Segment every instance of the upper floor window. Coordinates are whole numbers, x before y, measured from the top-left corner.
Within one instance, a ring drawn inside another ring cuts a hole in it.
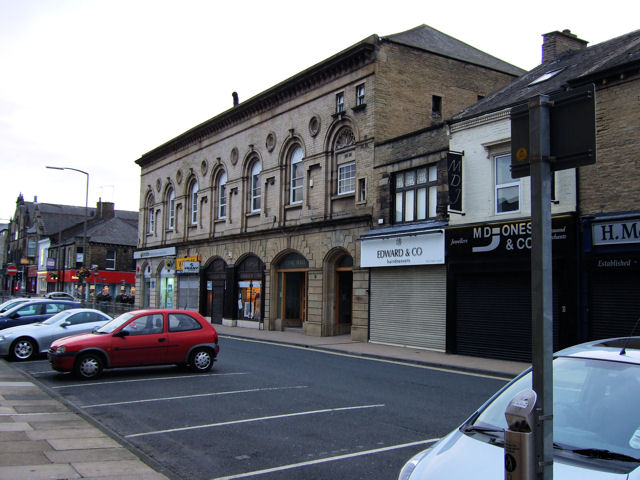
[[[355,162],[353,161],[338,166],[338,193],[339,195],[352,193],[355,192]]]
[[[217,211],[217,218],[220,219],[226,218],[227,214],[227,203],[226,190],[227,176],[225,172],[222,172],[218,179],[217,196],[218,200]]]
[[[105,265],[105,269],[110,270],[115,270],[116,268],[116,250],[107,250],[106,254]]]
[[[341,93],[336,94],[336,113],[339,113],[344,112],[344,92],[339,92]]]
[[[356,86],[356,106],[360,106],[365,104],[365,86],[366,85],[363,84]]]
[[[155,214],[153,206],[153,201],[151,197],[149,197],[146,202],[147,208],[146,207],[147,219],[147,233],[152,235],[155,231]]]
[[[168,217],[167,222],[169,230],[174,230],[175,226],[175,193],[173,189],[169,192],[167,204],[168,212]]]
[[[519,203],[520,193],[520,180],[512,177],[510,168],[511,164],[511,154],[499,155],[494,157],[495,167],[495,209],[496,213],[505,213],[519,211],[520,207]]]
[[[191,186],[190,193],[190,219],[191,225],[198,225],[198,185],[197,181],[194,181]]]
[[[73,253],[73,248],[72,246],[68,246],[67,248],[66,246],[66,253],[65,266],[69,268],[71,268],[75,267],[75,259]]]
[[[261,186],[260,182],[261,172],[261,162],[256,159],[253,163],[251,167],[250,186],[250,203],[251,211],[254,212],[260,211],[261,207]]]
[[[290,204],[293,204],[302,202],[303,196],[303,166],[302,162],[303,156],[303,149],[298,145],[296,145],[291,152],[290,157]]]
[[[437,95],[433,95],[432,98],[432,118],[435,119],[440,119],[442,116],[442,97]]]
[[[27,256],[30,257],[35,257],[36,253],[36,239],[34,238],[28,238]]]
[[[437,213],[437,165],[429,165],[406,171],[397,173],[395,177],[394,185],[395,189],[395,222],[399,223],[425,220],[428,218],[435,217]]]

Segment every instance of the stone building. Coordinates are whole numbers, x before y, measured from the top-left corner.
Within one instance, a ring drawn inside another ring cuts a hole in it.
[[[138,305],[197,309],[213,321],[268,329],[301,328],[309,335],[323,336],[350,333],[353,340],[366,341],[369,337],[370,296],[369,269],[361,265],[360,238],[375,225],[383,226],[392,219],[380,213],[378,187],[387,180],[378,173],[376,146],[423,128],[429,128],[517,77],[523,71],[425,25],[386,38],[373,35],[242,103],[234,92],[234,106],[136,159],[141,169],[141,202],[137,260]],[[429,208],[427,218],[437,215]]]

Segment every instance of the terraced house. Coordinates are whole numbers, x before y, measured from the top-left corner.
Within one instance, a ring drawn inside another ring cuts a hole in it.
[[[138,306],[193,308],[214,321],[269,329],[302,328],[307,335],[323,336],[350,333],[353,340],[366,341],[369,337],[370,299],[369,268],[361,265],[360,238],[374,226],[382,227],[394,220],[380,214],[378,186],[389,182],[376,163],[376,146],[423,128],[430,128],[517,77],[523,71],[425,25],[387,37],[373,35],[242,103],[235,93],[233,107],[178,136],[135,160],[141,168],[141,204],[137,259]],[[413,160],[413,169],[440,159],[426,156]],[[438,218],[443,212],[429,207],[421,219]],[[394,164],[393,149],[386,148],[385,165]]]

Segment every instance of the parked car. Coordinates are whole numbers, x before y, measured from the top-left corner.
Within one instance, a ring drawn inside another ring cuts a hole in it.
[[[554,478],[560,480],[568,479],[595,480],[640,478],[640,345],[640,336],[595,341],[568,348],[555,354],[553,362],[553,406]],[[506,427],[505,411],[510,401],[519,393],[532,387],[532,373],[529,369],[509,383],[495,395],[458,428],[440,440],[430,448],[417,454],[406,463],[400,472],[399,480],[446,480],[463,478],[488,479],[505,478],[504,431]]]
[[[75,300],[75,298],[71,294],[64,292],[50,292],[46,294],[45,293],[45,298],[55,299],[70,300]]]
[[[91,379],[97,377],[104,368],[109,368],[167,364],[188,365],[194,372],[205,372],[210,370],[219,352],[217,331],[204,317],[195,311],[164,309],[151,309],[126,312],[93,332],[64,338],[54,341],[49,349],[48,356],[52,369],[63,372],[73,372],[82,379]]]
[[[41,322],[61,311],[73,308],[81,308],[80,302],[73,302],[65,300],[39,299],[37,300],[30,300],[14,306],[5,312],[0,313],[0,330],[15,326]]]
[[[7,328],[0,332],[0,356],[6,357],[20,361],[28,360],[39,354],[46,354],[52,342],[60,338],[76,334],[89,332],[104,325],[113,318],[98,310],[83,308],[77,308],[59,312],[43,322]]]
[[[8,310],[14,306],[28,301],[32,299],[29,298],[12,298],[0,304],[0,313],[2,313]]]

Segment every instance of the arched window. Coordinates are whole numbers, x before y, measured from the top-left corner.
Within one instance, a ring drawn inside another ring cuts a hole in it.
[[[191,225],[198,225],[198,182],[194,181],[191,186],[190,191],[190,213]]]
[[[155,213],[153,205],[153,196],[149,195],[146,202],[146,209],[145,207],[147,218],[147,234],[155,234]]]
[[[303,196],[303,167],[302,163],[303,155],[303,150],[298,144],[291,150],[290,157],[290,167],[289,171],[290,175],[290,182],[289,184],[290,196],[289,200],[291,205],[302,202]]]
[[[251,166],[250,187],[250,208],[252,212],[260,211],[261,207],[261,188],[260,181],[261,167],[261,163],[257,158]]]
[[[222,172],[219,176],[218,180],[217,191],[217,197],[218,201],[217,210],[217,218],[220,219],[226,218],[227,214],[227,201],[226,190],[227,176],[225,172]]]
[[[167,200],[167,224],[169,230],[174,230],[175,226],[175,192],[172,188],[168,193]]]

